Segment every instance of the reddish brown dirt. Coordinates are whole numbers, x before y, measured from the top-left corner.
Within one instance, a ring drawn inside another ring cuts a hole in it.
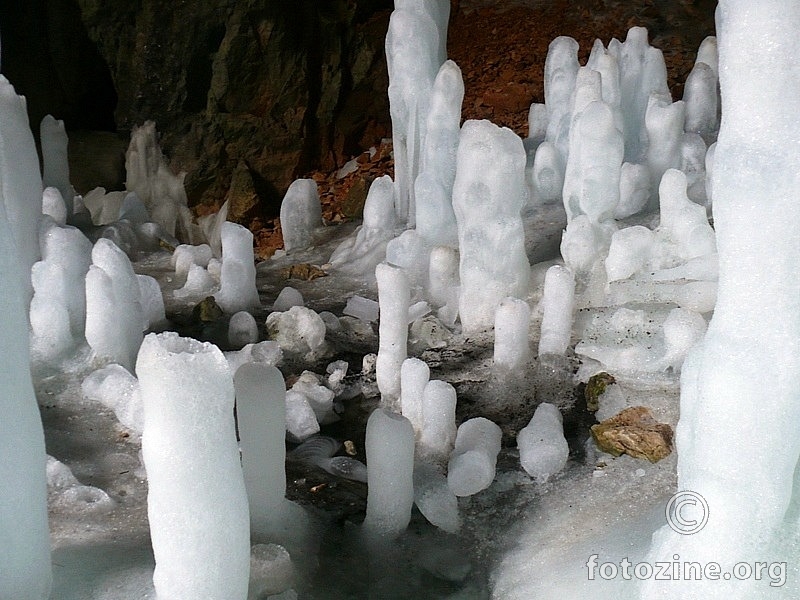
[[[649,29],[651,44],[663,50],[673,99],[682,97],[684,82],[693,65],[697,49],[703,38],[714,33],[713,20],[714,0],[642,0],[634,2],[623,0],[461,0],[451,17],[447,53],[461,68],[465,86],[465,95],[462,113],[463,119],[489,119],[499,125],[508,127],[526,137],[528,109],[532,102],[543,102],[543,72],[548,45],[558,35],[570,35],[580,43],[580,59],[584,62],[595,39],[599,38],[606,45],[614,37],[623,41],[631,26],[643,26]],[[394,170],[389,144],[381,144],[374,156],[361,155],[359,170],[339,180],[335,173],[315,172],[306,175],[315,179],[319,186],[324,218],[327,222],[340,222],[349,218],[343,208],[354,186]],[[265,259],[282,246],[279,221],[267,223],[253,223],[251,227],[256,234],[258,255]]]

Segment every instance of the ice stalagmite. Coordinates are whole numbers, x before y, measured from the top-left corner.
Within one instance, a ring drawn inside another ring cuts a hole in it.
[[[414,460],[414,433],[412,425],[405,417],[382,408],[377,408],[371,415],[367,424],[365,444],[368,472],[368,491],[366,515],[363,526],[368,537],[375,539],[395,537],[404,531],[410,520],[414,496],[413,476]]]
[[[410,303],[410,292],[408,279],[403,269],[382,262],[376,269],[380,308],[379,339],[379,347],[376,365],[377,384],[381,393],[383,406],[399,410],[400,384],[400,373],[402,364],[407,356],[408,324],[408,311]]]
[[[6,213],[4,202],[0,201],[0,290],[0,303],[4,311],[3,325],[0,329],[0,346],[5,351],[0,366],[0,492],[0,599],[19,600],[45,600],[49,597],[51,581],[50,544],[47,515],[46,458],[43,430],[30,375],[25,293],[20,265],[25,266],[25,261],[19,259],[14,241],[15,237],[35,237],[35,228],[13,235]],[[5,121],[8,117],[0,108],[0,185],[5,198],[14,191],[13,184],[15,175],[9,173],[9,169],[22,171],[26,166],[10,159]],[[0,78],[0,94],[6,99],[5,80]]]
[[[393,145],[395,160],[395,186],[394,191],[395,205],[398,221],[412,225],[415,221],[414,181],[421,170],[422,149],[424,145],[427,119],[434,79],[442,63],[438,58],[440,51],[440,30],[423,0],[400,3],[391,15],[385,43],[389,78],[389,96],[393,135]]]
[[[215,299],[222,309],[229,313],[234,313],[244,310],[251,310],[260,306],[260,302],[256,285],[256,273],[253,246],[253,234],[243,226],[226,221],[222,226],[221,236],[223,257],[219,292],[215,295]]]
[[[714,218],[719,256],[719,293],[715,311],[703,342],[692,351],[683,366],[681,382],[681,418],[677,429],[678,489],[701,494],[708,506],[708,523],[692,535],[681,535],[665,526],[655,534],[649,560],[668,560],[678,553],[682,561],[721,563],[723,572],[741,563],[776,560],[796,564],[797,513],[798,493],[796,486],[800,439],[797,434],[800,423],[800,279],[796,278],[800,257],[800,125],[800,77],[795,49],[796,32],[800,26],[800,5],[792,0],[766,0],[755,9],[749,0],[721,0],[718,11],[719,66],[724,116],[714,159]],[[728,600],[773,596],[769,578],[754,577],[661,582],[652,580],[643,583],[643,598],[679,597]],[[683,521],[700,521],[703,516],[699,503],[683,507]],[[731,432],[747,427],[764,434],[738,437],[732,452]],[[797,583],[789,580],[782,597],[797,597]]]
[[[169,333],[147,335],[136,362],[144,408],[143,456],[148,478],[148,516],[156,565],[153,578],[158,600],[203,598],[210,600],[244,600],[247,596],[250,555],[250,534],[247,497],[234,426],[234,387],[227,361],[216,346]]]
[[[459,311],[464,332],[473,332],[493,328],[496,308],[506,296],[525,298],[528,292],[530,269],[524,246],[524,231],[520,212],[528,199],[525,178],[526,154],[520,138],[507,128],[502,128],[485,121],[467,121],[462,128],[458,153],[458,165],[453,198],[458,227],[460,255],[460,286]]]
[[[301,250],[311,245],[313,240],[312,235],[315,228],[322,226],[321,206],[316,182],[312,179],[297,179],[289,187],[281,204],[280,219],[285,251]]]
[[[63,121],[57,120],[50,115],[46,115],[40,123],[40,136],[42,149],[43,177],[43,186],[48,187],[53,187],[59,190],[67,213],[67,217],[70,221],[73,213],[73,203],[74,191],[70,183],[68,157],[68,139]]]
[[[39,162],[27,115],[25,98],[17,95],[13,87],[5,77],[0,76],[0,174],[0,200],[4,205],[6,216],[21,268],[16,271],[22,279],[26,310],[33,293],[29,270],[40,257],[37,224],[42,212],[42,182],[39,172]]]
[[[272,366],[250,363],[244,365],[237,370],[234,377],[238,424],[242,457],[242,466],[249,505],[251,536],[257,542],[273,541],[286,545],[305,536],[308,520],[303,508],[285,498],[286,486],[285,457],[286,405],[285,401],[286,393],[284,380],[279,370]]]

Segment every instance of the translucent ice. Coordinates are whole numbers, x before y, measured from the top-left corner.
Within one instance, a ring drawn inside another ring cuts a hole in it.
[[[215,300],[226,313],[234,313],[243,310],[250,310],[260,306],[259,298],[255,280],[256,275],[253,246],[253,235],[246,227],[226,221],[222,226],[221,234],[222,244],[222,267],[220,285],[220,290],[215,295]]]
[[[414,467],[414,432],[410,422],[405,417],[379,407],[371,414],[367,424],[365,445],[366,449],[368,472],[368,491],[366,515],[363,526],[368,536],[374,538],[390,538],[395,537],[404,531],[410,520],[414,497],[413,473]]]
[[[377,383],[381,393],[383,405],[390,408],[398,408],[398,400],[400,396],[400,368],[407,355],[408,323],[408,313],[410,302],[410,294],[408,278],[402,269],[382,262],[376,268],[376,275],[380,307],[379,346],[376,368]]]
[[[286,393],[286,427],[287,437],[292,441],[298,442],[304,440],[320,431],[320,426],[313,408],[305,394],[291,390]]]
[[[316,353],[322,351],[324,347],[326,330],[325,324],[316,312],[306,307],[300,306],[293,306],[286,312],[274,312],[268,315],[266,322],[267,329],[272,339],[277,342],[285,352],[298,353]]]
[[[333,391],[321,383],[319,377],[311,371],[304,371],[293,385],[291,391],[303,394],[306,398],[314,411],[317,421],[321,424],[326,424],[339,419],[333,412],[333,402],[335,395]]]
[[[473,332],[493,327],[495,310],[504,297],[509,296],[523,298],[527,296],[530,272],[524,245],[524,232],[520,211],[528,199],[524,174],[526,155],[521,139],[508,129],[502,129],[487,121],[467,121],[462,128],[458,153],[458,165],[453,198],[458,225],[460,258],[460,289],[459,311],[464,332]]]
[[[246,599],[250,556],[250,533],[247,498],[233,419],[234,387],[228,364],[217,347],[169,333],[147,335],[142,345],[136,365],[144,406],[145,425],[142,440],[142,451],[148,478],[148,517],[156,565],[153,579],[158,596],[166,598],[195,597],[223,600]]]
[[[403,361],[400,374],[401,380],[400,408],[402,413],[411,423],[417,436],[421,434],[424,422],[423,416],[424,412],[424,393],[430,377],[430,369],[425,362],[417,358],[408,358]]]
[[[3,458],[0,465],[0,546],[0,597],[18,600],[45,600],[50,596],[51,572],[45,468],[46,458],[42,424],[30,376],[26,291],[28,287],[20,270],[30,264],[18,255],[4,202],[0,202],[0,281],[0,303],[4,308],[4,321],[0,331],[0,344],[4,352],[0,374],[0,454]],[[0,77],[0,170],[3,200],[7,203],[10,195],[24,192],[24,188],[14,188],[15,176],[7,177],[9,172],[30,167],[16,153],[10,153],[17,125],[8,130],[8,102],[20,102],[4,78]]]
[[[86,276],[86,340],[97,356],[111,362],[116,362],[132,372],[142,338],[144,319],[139,281],[126,254],[108,239],[101,239],[96,242],[92,251],[92,264]]]
[[[244,346],[241,350],[237,351],[226,352],[225,356],[233,373],[242,365],[249,362],[257,363],[271,366],[275,366],[279,364],[284,356],[280,346],[277,342],[270,340],[254,343],[250,343]]]
[[[556,406],[546,403],[542,403],[537,408],[528,425],[519,432],[517,439],[521,463],[526,472],[540,483],[545,482],[552,475],[559,472],[565,466],[569,452],[569,448],[563,432],[563,420],[560,412]]]
[[[417,461],[414,466],[414,501],[420,511],[430,523],[448,533],[455,533],[460,529],[461,521],[458,509],[458,503],[456,495],[449,489],[446,476],[440,472],[436,466],[423,462]]]
[[[162,293],[157,280],[149,275],[137,274],[137,280],[139,284],[141,305],[143,314],[143,330],[148,330],[157,325],[164,323],[166,319],[164,302]]]
[[[306,248],[312,244],[312,235],[317,227],[322,226],[321,207],[316,182],[312,179],[297,179],[290,185],[281,203],[280,219],[285,251],[289,252]]]
[[[447,459],[454,446],[456,435],[456,426],[455,415],[457,400],[456,390],[452,385],[444,381],[436,380],[431,380],[425,386],[422,399],[422,429],[419,437],[418,448],[418,453],[427,459],[443,462]]]
[[[67,220],[67,210],[60,192],[56,187],[48,187],[44,189],[42,199],[42,208],[43,214],[49,216],[59,225],[65,225]]]
[[[450,458],[448,469],[448,485],[456,496],[469,496],[489,487],[495,478],[496,460],[501,447],[502,433],[500,427],[488,419],[481,417],[477,417],[465,421],[459,426],[455,442],[455,448]]]
[[[174,251],[171,259],[171,263],[175,270],[176,275],[183,276],[187,275],[192,265],[197,265],[203,267],[207,267],[212,257],[212,252],[211,248],[208,244],[196,245],[180,244]]]
[[[301,293],[296,289],[287,285],[280,292],[274,302],[272,307],[272,311],[283,312],[294,306],[304,306],[305,302]]]
[[[40,124],[40,141],[41,139],[43,173],[42,178],[44,186],[58,188],[67,217],[70,221],[73,213],[73,198],[75,194],[70,182],[68,158],[68,139],[63,121],[57,120],[52,115],[45,115]]]
[[[669,169],[678,169],[681,164],[681,148],[685,117],[685,104],[681,101],[671,102],[656,96],[650,98],[645,116],[645,126],[649,141],[646,156],[646,163],[651,172],[651,179],[654,190],[658,188],[664,173]]]
[[[529,333],[529,327],[531,311],[529,306],[525,301],[515,298],[508,297],[501,301],[496,311],[494,333],[494,349],[493,360],[495,369],[505,372],[519,372],[523,370],[530,356]]]
[[[248,344],[253,344],[257,342],[258,338],[258,328],[254,317],[249,312],[241,311],[234,314],[231,318],[228,325],[228,343],[233,347],[242,347]]]
[[[353,295],[348,300],[342,314],[357,318],[367,322],[374,322],[378,320],[379,312],[379,303],[373,300],[357,295]]]
[[[564,354],[570,345],[575,306],[575,284],[573,275],[568,269],[559,265],[554,265],[546,271],[542,301],[540,306],[542,313],[541,335],[538,350],[538,355],[551,354]]]

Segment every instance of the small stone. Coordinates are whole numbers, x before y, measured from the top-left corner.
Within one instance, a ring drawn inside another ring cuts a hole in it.
[[[346,453],[350,456],[355,456],[357,455],[357,451],[354,442],[350,440],[346,440],[345,442],[344,440],[344,446]]]
[[[636,458],[645,458],[654,463],[666,457],[672,452],[673,430],[668,424],[657,422],[648,408],[641,406],[625,409],[613,417],[591,427],[592,436],[600,449],[614,456],[618,456],[624,453]]]
[[[596,412],[599,408],[599,398],[605,391],[608,385],[615,383],[615,378],[607,372],[602,372],[594,375],[590,378],[586,385],[584,392],[588,412]]]
[[[221,318],[224,313],[215,300],[213,296],[208,296],[193,308],[192,315],[195,320],[206,323],[215,321]]]
[[[327,276],[327,272],[320,267],[307,263],[296,263],[280,270],[281,276],[286,279],[298,279],[307,281],[311,281],[318,278]]]

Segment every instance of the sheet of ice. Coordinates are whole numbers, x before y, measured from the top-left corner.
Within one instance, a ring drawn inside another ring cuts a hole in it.
[[[529,332],[531,312],[529,305],[523,300],[507,297],[499,305],[495,314],[493,367],[500,372],[521,374],[531,355],[529,337]]]
[[[249,312],[243,311],[239,311],[232,316],[228,324],[228,342],[230,346],[240,348],[249,344],[255,344],[258,340],[258,328],[255,319]]]
[[[312,245],[314,229],[322,226],[321,206],[316,182],[312,179],[297,179],[289,187],[281,203],[280,218],[284,247],[287,252],[304,249]]]
[[[437,467],[428,463],[417,461],[414,466],[413,480],[414,484],[414,502],[420,511],[430,523],[448,533],[456,534],[461,526],[461,518],[459,512],[457,496],[448,488],[447,478]]]
[[[222,250],[222,263],[220,289],[214,296],[218,304],[225,312],[233,314],[242,310],[251,310],[260,306],[259,296],[256,287],[256,274],[253,245],[253,235],[246,227],[230,222],[224,222],[221,230]]]
[[[326,330],[325,324],[316,312],[304,306],[293,306],[288,311],[270,313],[267,318],[266,323],[267,330],[272,340],[278,343],[284,352],[295,353],[315,354],[324,351]]]
[[[273,304],[272,311],[283,312],[294,306],[304,306],[305,301],[301,293],[296,289],[287,285],[279,293]]]
[[[424,426],[424,393],[430,378],[430,370],[426,362],[418,358],[408,358],[403,361],[400,372],[401,386],[400,407],[403,416],[409,419],[415,432],[416,438],[420,436]]]
[[[548,269],[546,273],[542,299],[540,305],[542,316],[541,332],[538,350],[538,355],[551,354],[564,355],[571,342],[575,305],[575,282],[572,273],[565,267],[556,264]]]
[[[456,438],[456,412],[457,396],[455,388],[449,383],[439,380],[430,380],[425,386],[422,398],[422,426],[417,447],[418,454],[427,460],[438,462],[445,462],[453,449]]]
[[[396,537],[405,530],[410,520],[414,497],[413,471],[414,467],[414,433],[412,425],[405,417],[382,408],[377,408],[370,416],[367,424],[365,444],[368,470],[368,490],[366,514],[363,527],[368,538],[389,539]]]
[[[408,325],[408,313],[410,302],[409,280],[401,268],[382,262],[376,268],[376,275],[380,308],[379,337],[379,346],[376,367],[376,377],[381,396],[381,402],[384,407],[399,410],[400,384],[400,368],[407,355]]]
[[[367,322],[374,322],[378,321],[379,313],[379,302],[358,295],[354,295],[349,298],[342,314],[357,318]]]
[[[92,263],[86,276],[86,339],[96,356],[103,360],[118,363],[132,372],[143,336],[144,313],[142,308],[139,281],[126,254],[109,240],[101,238],[95,244],[92,250]]]
[[[121,424],[139,434],[143,433],[144,425],[144,409],[138,380],[128,370],[117,364],[112,363],[93,372],[84,379],[81,385],[81,392],[85,398],[99,402],[112,410]]]
[[[521,139],[507,128],[501,128],[487,121],[467,121],[462,128],[458,152],[458,165],[453,198],[458,225],[460,257],[460,289],[459,312],[464,332],[468,333],[493,328],[495,310],[504,297],[511,296],[521,298],[527,297],[530,273],[530,268],[525,251],[525,237],[520,211],[528,199],[524,173],[526,156]]]
[[[203,343],[169,332],[148,335],[142,345],[136,365],[144,406],[145,426],[142,438],[142,451],[148,478],[148,517],[156,565],[153,579],[158,598],[198,597],[222,600],[244,600],[247,596],[250,560],[250,533],[247,494],[240,460],[233,416],[234,384],[227,362],[219,349],[208,343]]]
[[[24,600],[45,600],[49,597],[52,577],[51,571],[45,467],[46,459],[43,429],[30,374],[26,293],[28,285],[20,270],[28,264],[17,252],[14,235],[5,208],[12,194],[24,193],[25,187],[15,188],[15,182],[22,173],[9,175],[9,171],[21,171],[29,167],[22,154],[9,154],[10,145],[21,124],[8,124],[13,109],[8,104],[20,102],[7,81],[0,76],[0,170],[0,181],[4,202],[0,202],[0,285],[0,299],[4,312],[4,321],[0,331],[0,345],[4,352],[0,367],[0,452],[4,459],[0,463],[0,525],[0,565],[0,597]],[[24,116],[15,112],[16,119]]]
[[[15,271],[22,280],[26,313],[34,291],[30,279],[30,269],[40,258],[37,224],[42,212],[42,195],[43,187],[40,175],[38,157],[27,115],[25,98],[16,94],[13,86],[4,76],[0,76],[0,195],[9,225],[8,235],[12,236],[21,268]]]
[[[563,433],[563,418],[558,408],[552,404],[542,403],[537,408],[527,426],[518,432],[517,441],[521,463],[526,472],[540,483],[546,482],[549,477],[561,471],[567,462],[569,451],[568,445]]]
[[[489,487],[494,479],[495,475],[497,456],[501,447],[502,432],[499,426],[484,417],[476,417],[463,422],[459,427],[455,441],[455,447],[450,459],[448,467],[448,485],[453,493],[457,496],[471,496]]]

